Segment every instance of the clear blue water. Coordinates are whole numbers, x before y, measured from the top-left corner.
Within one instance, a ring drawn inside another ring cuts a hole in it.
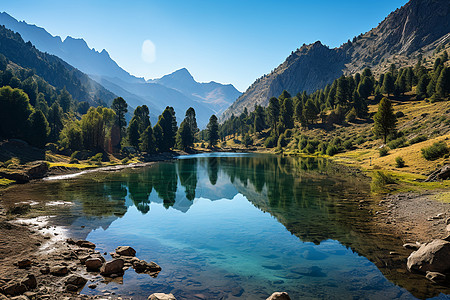
[[[149,167],[112,173],[94,173],[67,180],[46,182],[27,191],[48,201],[72,201],[75,205],[55,210],[54,224],[66,226],[73,236],[94,242],[101,252],[112,252],[117,246],[129,245],[136,249],[138,258],[157,262],[163,268],[157,278],[135,273],[132,269],[126,271],[122,282],[103,283],[100,279],[96,290],[85,288],[82,293],[98,294],[105,290],[136,299],[145,299],[153,292],[173,293],[179,299],[265,299],[274,291],[287,291],[293,299],[412,299],[433,297],[446,298],[440,289],[433,286],[420,276],[406,272],[404,263],[406,254],[397,238],[377,232],[370,220],[372,209],[367,179],[351,170],[344,170],[325,160],[288,158],[266,155],[210,154],[184,157],[174,162],[159,163]],[[389,257],[389,250],[398,250],[402,254],[397,258]],[[359,200],[366,200],[369,204],[361,205]]]

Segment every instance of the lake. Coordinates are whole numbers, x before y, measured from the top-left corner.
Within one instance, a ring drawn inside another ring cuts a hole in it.
[[[408,252],[402,248],[403,242],[397,237],[381,231],[371,218],[377,210],[375,200],[370,192],[370,180],[357,171],[320,158],[296,158],[271,155],[214,153],[180,157],[174,161],[157,163],[146,168],[127,169],[116,172],[95,172],[61,180],[52,180],[21,186],[14,195],[20,199],[35,201],[41,214],[50,214],[49,224],[63,227],[68,235],[93,242],[101,252],[112,252],[117,246],[128,245],[136,249],[138,258],[158,263],[163,269],[156,278],[128,269],[122,279],[107,283],[99,281],[96,289],[83,288],[84,294],[100,294],[105,290],[136,299],[146,299],[153,292],[173,293],[179,299],[265,299],[275,291],[287,291],[293,299],[423,299],[428,298],[447,299],[448,290],[431,284],[423,276],[407,273],[405,263]],[[389,251],[397,251],[400,255],[389,255]]]

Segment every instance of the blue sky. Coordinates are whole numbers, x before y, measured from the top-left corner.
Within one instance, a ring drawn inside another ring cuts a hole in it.
[[[181,68],[186,67],[198,82],[214,81],[233,84],[243,92],[255,79],[269,72],[285,60],[290,53],[304,43],[308,44],[319,40],[332,47],[337,47],[348,40],[377,26],[389,13],[405,4],[407,0],[350,0],[346,1],[326,0],[319,1],[293,0],[278,0],[264,1],[242,0],[219,1],[211,0],[134,0],[124,1],[102,0],[81,0],[73,1],[51,0],[16,0],[3,2],[1,9],[18,19],[44,28],[53,35],[83,38],[89,46],[99,50],[106,49],[110,55],[120,66],[134,75],[148,79],[160,77]]]

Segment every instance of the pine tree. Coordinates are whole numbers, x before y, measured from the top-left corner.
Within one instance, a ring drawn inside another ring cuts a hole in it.
[[[393,94],[395,89],[395,85],[392,73],[389,72],[385,74],[383,80],[383,92],[387,94],[389,97],[389,94]]]
[[[285,98],[282,102],[280,108],[280,123],[287,129],[292,129],[294,126],[294,122],[293,118],[294,114],[293,103],[291,98]]]
[[[274,97],[273,97],[269,99],[268,114],[269,122],[273,130],[275,130],[279,119],[280,109],[280,104],[278,99]]]
[[[63,125],[62,118],[63,112],[59,104],[55,101],[51,107],[50,107],[48,115],[48,120],[50,128],[50,141],[55,142],[58,140],[60,131],[63,129]]]
[[[215,147],[219,138],[218,131],[218,126],[217,117],[214,115],[212,115],[209,120],[209,122],[207,126],[207,139],[211,147]]]
[[[185,118],[185,120],[181,123],[176,136],[176,144],[178,149],[182,150],[186,150],[193,146],[194,139],[192,133],[192,132],[188,123]]]
[[[72,102],[73,102],[72,98],[68,91],[67,91],[65,87],[64,87],[60,94],[58,98],[58,101],[64,113],[66,113],[70,110]]]
[[[120,149],[120,144],[122,137],[126,124],[125,114],[128,112],[127,108],[128,106],[126,102],[122,97],[119,97],[114,99],[112,104],[111,107],[114,111],[116,114],[116,118],[115,123],[117,127],[118,125],[119,131],[119,147]]]
[[[139,140],[140,142],[139,146],[140,146],[141,151],[143,151],[149,153],[154,153],[155,151],[155,138],[153,134],[153,130],[150,124],[144,131],[141,135]]]
[[[450,93],[450,69],[446,67],[444,67],[441,72],[436,84],[436,95],[441,98],[446,98]]]
[[[373,130],[376,135],[383,138],[385,144],[386,143],[388,135],[394,132],[396,127],[396,121],[397,123],[396,117],[393,111],[392,105],[389,99],[383,98],[380,102],[378,106],[378,110],[374,117],[374,126]]]
[[[312,99],[308,99],[303,109],[303,113],[302,113],[304,120],[306,123],[307,124],[312,124],[316,120],[318,112],[317,111]]]
[[[135,148],[135,149],[139,149],[139,140],[140,136],[139,129],[139,124],[137,118],[133,118],[130,122],[129,126],[128,127],[128,140],[129,144]]]
[[[29,123],[28,140],[30,144],[36,147],[41,148],[45,146],[50,129],[47,121],[44,115],[41,111],[37,110],[32,113],[29,118]]]
[[[420,99],[427,97],[427,87],[429,83],[429,79],[430,81],[428,74],[423,74],[420,78],[416,88],[417,98]]]
[[[157,152],[163,152],[163,149],[161,149],[161,145],[163,145],[163,139],[164,139],[163,135],[163,131],[161,126],[160,126],[158,122],[153,128],[153,133],[155,140],[155,147]]]

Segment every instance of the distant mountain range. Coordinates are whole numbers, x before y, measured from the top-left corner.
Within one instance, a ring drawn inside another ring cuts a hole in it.
[[[25,41],[29,41],[39,50],[55,55],[86,74],[113,93],[124,98],[131,107],[146,104],[150,109],[152,121],[155,122],[157,117],[167,105],[173,106],[179,119],[183,118],[186,110],[192,106],[197,111],[197,119],[199,127],[205,127],[212,114],[219,115],[232,103],[242,94],[232,85],[224,85],[215,82],[203,83],[196,82],[192,76],[186,69],[182,69],[158,79],[146,81],[142,78],[135,77],[124,70],[111,58],[106,50],[99,52],[94,49],[90,49],[84,39],[76,39],[69,36],[63,41],[59,36],[53,36],[43,28],[18,20],[3,11],[0,15],[0,24],[19,33]]]
[[[450,0],[412,0],[400,8],[393,12],[375,28],[366,33],[359,36],[337,48],[331,49],[319,42],[309,45],[304,45],[295,51],[280,65],[270,73],[259,78],[222,114],[221,121],[229,118],[232,114],[239,115],[246,108],[251,112],[254,108],[255,104],[267,106],[270,98],[279,96],[284,89],[293,95],[303,91],[310,93],[325,86],[342,75],[354,74],[368,67],[375,71],[385,69],[392,63],[401,63],[405,65],[415,63],[418,53],[426,54],[440,45],[450,41]]]

